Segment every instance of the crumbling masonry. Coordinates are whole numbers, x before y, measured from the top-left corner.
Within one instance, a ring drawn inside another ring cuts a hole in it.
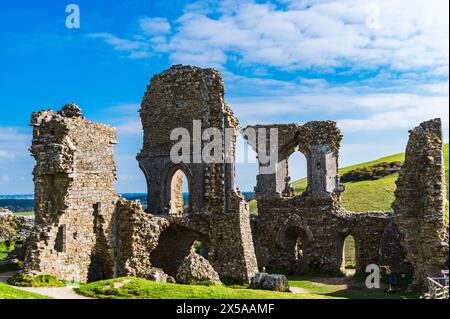
[[[346,211],[340,204],[340,193],[345,189],[339,184],[338,165],[339,148],[342,136],[335,123],[331,121],[314,121],[301,125],[295,124],[254,126],[255,129],[263,128],[270,129],[274,127],[278,128],[278,161],[277,170],[272,174],[261,174],[257,176],[256,197],[258,204],[258,216],[253,218],[253,232],[259,265],[275,270],[281,269],[297,274],[312,271],[324,271],[337,274],[343,270],[343,251],[345,238],[350,235],[354,237],[356,244],[356,271],[364,271],[368,264],[389,265],[400,271],[407,271],[409,266],[396,229],[393,213],[367,212],[360,214]],[[305,155],[307,162],[307,190],[300,195],[295,195],[289,183],[288,166],[289,157],[297,150]]]
[[[407,252],[407,256],[414,267],[414,280],[413,285],[420,289],[426,288],[423,285],[426,280],[427,276],[440,277],[442,269],[448,269],[449,255],[448,237],[449,233],[448,225],[444,224],[444,216],[446,196],[446,183],[441,122],[438,118],[424,123],[410,131],[410,136],[406,151],[406,157],[397,183],[396,198],[393,206],[399,231],[401,235],[401,242]]]
[[[201,261],[201,270],[191,270],[198,274],[210,269],[212,281],[227,278],[247,282],[263,267],[301,273],[315,270],[337,272],[342,270],[344,239],[350,234],[356,239],[356,269],[363,272],[368,264],[389,265],[397,271],[414,271],[417,285],[423,284],[425,276],[448,267],[448,229],[443,222],[445,183],[443,167],[441,126],[438,120],[425,123],[412,131],[406,154],[406,161],[399,178],[393,212],[366,212],[362,214],[347,211],[340,205],[340,194],[345,190],[339,182],[338,167],[339,149],[342,136],[334,121],[316,121],[302,124],[257,125],[252,128],[278,129],[278,161],[272,174],[258,174],[255,191],[258,204],[258,215],[250,217],[247,204],[234,184],[235,174],[234,154],[239,122],[225,101],[223,81],[220,74],[213,69],[177,65],[153,77],[142,102],[141,116],[144,133],[143,147],[137,158],[148,184],[148,206],[145,212],[139,202],[125,200],[114,191],[115,169],[113,153],[116,137],[114,128],[86,120],[75,104],[66,105],[59,113],[49,110],[34,113],[32,117],[33,135],[32,153],[36,160],[34,173],[36,223],[28,244],[24,271],[32,275],[50,274],[62,279],[85,281],[128,275],[163,281],[181,278],[187,283],[186,269],[193,269],[196,261]],[[201,145],[194,145],[193,138],[187,143],[189,157],[174,162],[170,152],[180,136],[172,132],[177,128],[197,139],[202,129],[214,128],[221,133],[223,149],[219,162],[210,163],[195,160],[211,137],[200,137]],[[297,196],[290,185],[288,159],[297,150],[307,158],[307,190]],[[203,259],[193,253],[193,243],[201,248]],[[183,190],[188,191],[188,199],[183,201]],[[225,130],[232,131],[231,138],[226,138]],[[188,183],[183,187],[183,174]]]
[[[257,271],[257,266],[251,232],[248,205],[234,185],[234,147],[238,129],[238,122],[224,100],[223,80],[216,70],[187,67],[175,67],[153,78],[142,104],[141,116],[144,128],[144,146],[137,158],[148,182],[149,205],[146,213],[138,202],[128,202],[115,193],[114,187],[116,170],[113,158],[113,147],[116,142],[115,130],[109,126],[93,123],[85,119],[75,104],[66,105],[60,112],[42,111],[33,114],[32,123],[34,127],[32,153],[37,163],[34,171],[36,224],[25,261],[25,271],[31,275],[50,274],[62,279],[84,281],[128,275],[150,278],[175,278],[179,268],[190,253],[194,242],[200,242],[205,255],[220,277],[248,283]],[[202,127],[214,127],[221,131],[228,127],[234,133],[224,149],[223,163],[173,163],[170,158],[170,150],[175,142],[170,139],[171,129],[182,126],[192,132],[192,120],[199,120]],[[187,208],[182,203],[181,173],[188,177],[189,197]],[[225,162],[225,151],[231,160]]]
[[[235,140],[239,132],[238,121],[224,100],[224,85],[220,74],[212,69],[204,69],[188,66],[175,66],[152,79],[142,103],[141,116],[144,133],[144,146],[137,157],[140,166],[146,177],[148,188],[148,212],[167,218],[172,225],[161,234],[159,245],[152,253],[151,257],[155,265],[167,271],[169,275],[174,275],[183,258],[188,254],[195,239],[201,242],[211,264],[221,277],[237,278],[248,282],[257,271],[257,267],[250,227],[248,205],[234,185],[235,168],[234,153]],[[207,163],[203,160],[196,161],[207,141],[200,135],[197,141],[201,141],[201,145],[195,146],[195,134],[202,134],[193,127],[194,121],[199,121],[200,129],[213,128],[222,133],[227,129],[234,133],[227,142],[224,133],[219,143],[224,146],[219,162]],[[174,141],[170,139],[173,129],[183,128],[190,135],[188,158],[180,163],[174,163],[171,158],[171,149],[178,140]],[[186,209],[180,209],[180,174],[186,175],[189,196]]]

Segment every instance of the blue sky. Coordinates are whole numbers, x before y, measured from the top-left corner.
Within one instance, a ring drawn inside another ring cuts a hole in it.
[[[142,131],[137,110],[151,76],[177,63],[217,68],[224,76],[227,100],[244,126],[248,124],[276,122],[284,123],[331,119],[336,120],[344,135],[340,160],[341,166],[368,160],[404,150],[410,128],[429,118],[442,117],[445,137],[448,143],[449,65],[449,27],[448,2],[443,0],[415,1],[377,0],[368,2],[355,0],[323,1],[160,1],[139,0],[131,1],[36,1],[0,1],[0,106],[0,194],[33,193],[32,173],[34,162],[28,151],[31,141],[31,130],[28,125],[32,111],[51,108],[57,109],[74,100],[89,119],[117,126],[119,142],[116,149],[119,192],[145,192],[145,181],[134,158],[142,144]],[[237,185],[244,190],[253,190],[257,169],[255,164],[239,164],[237,170]],[[69,29],[65,27],[66,7],[70,2],[80,7],[80,29]],[[302,155],[295,155],[290,164],[291,174],[294,179],[304,176],[306,168]]]

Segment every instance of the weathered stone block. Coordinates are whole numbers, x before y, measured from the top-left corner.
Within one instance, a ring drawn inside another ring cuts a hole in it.
[[[250,285],[250,289],[259,289],[276,291],[285,292],[289,292],[289,287],[287,278],[283,275],[275,274],[260,273],[256,273],[256,274],[252,279]]]
[[[183,261],[183,262],[179,268],[176,278],[177,282],[182,283],[189,283],[199,281],[209,281],[217,284],[221,284],[219,276],[207,259],[206,259],[195,252],[191,252]]]

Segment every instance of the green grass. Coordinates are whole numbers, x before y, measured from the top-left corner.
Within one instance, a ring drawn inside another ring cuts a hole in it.
[[[396,187],[395,182],[398,178],[398,174],[393,174],[377,180],[364,181],[343,183],[346,189],[342,194],[342,205],[347,209],[354,212],[377,211],[392,211],[391,205],[395,198],[394,193]],[[342,175],[353,169],[370,166],[384,162],[404,161],[405,153],[399,153],[374,160],[345,167],[340,169],[339,172]],[[446,174],[447,194],[447,202],[449,198],[449,194],[448,190],[449,184],[449,144],[444,144],[444,153]],[[292,183],[296,194],[300,194],[304,192],[307,186],[307,179],[303,178]],[[250,201],[250,212],[255,213],[257,209],[256,200]],[[448,202],[447,204],[446,215],[446,220],[448,225]]]
[[[0,299],[50,299],[49,297],[41,295],[34,293],[24,291],[14,288],[3,283],[0,283]]]
[[[254,199],[250,201],[249,204],[249,212],[252,213],[258,212],[257,211],[257,201]]]
[[[396,188],[395,182],[398,178],[398,174],[393,174],[377,180],[344,183],[345,187],[345,191],[342,193],[341,200],[343,207],[353,212],[374,211],[390,211],[392,210],[391,206],[395,198],[394,192]]]
[[[14,214],[18,216],[34,216],[35,213],[33,212],[15,212]]]
[[[16,274],[8,279],[8,283],[15,286],[24,287],[64,287],[65,283],[57,279],[53,276],[49,275],[42,275],[31,277],[25,274]]]
[[[324,298],[331,299],[411,299],[415,299],[419,296],[413,293],[409,293],[403,290],[396,293],[385,294],[383,289],[367,289],[360,282],[359,288],[349,289],[346,285],[340,284],[329,284],[323,283],[321,279],[309,276],[305,276],[301,277],[289,277],[289,286],[301,288],[306,292],[310,294],[323,296]],[[358,281],[354,280],[349,281],[354,285]]]
[[[0,242],[0,260],[4,259],[12,250],[13,252],[14,246],[14,242],[12,242],[10,247],[8,251],[8,248],[7,250],[4,242]]]
[[[307,179],[305,178],[303,178],[299,180],[292,183],[292,187],[294,188],[294,192],[298,195],[302,194],[306,189],[307,187]]]
[[[187,285],[168,283],[158,283],[139,278],[127,277],[100,281],[82,285],[75,291],[82,295],[95,298],[106,299],[389,299],[414,298],[418,297],[401,292],[394,294],[385,294],[381,289],[375,290],[371,290],[363,288],[351,289],[339,283],[319,283],[321,278],[309,276],[302,277],[289,277],[289,286],[301,288],[305,293],[287,293],[249,289],[243,286],[233,285],[235,286],[215,285],[206,286],[202,285]],[[347,279],[330,277],[329,279],[341,281]],[[353,283],[358,283],[356,279]]]
[[[353,236],[350,235],[345,238],[344,245],[344,268],[355,268],[356,266],[356,252],[355,241]]]
[[[324,298],[323,296],[312,294],[298,294],[248,289],[244,287],[230,287],[223,285],[214,285],[210,286],[198,285],[186,285],[170,283],[158,283],[139,278],[125,277],[122,278],[100,281],[82,285],[76,289],[77,293],[90,297],[106,299],[311,299]]]

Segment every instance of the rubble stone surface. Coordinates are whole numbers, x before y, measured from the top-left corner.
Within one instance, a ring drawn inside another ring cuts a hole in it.
[[[0,243],[9,241],[10,243],[14,242],[14,249],[9,253],[7,257],[0,261],[1,264],[6,264],[18,260],[23,261],[25,252],[25,248],[26,242],[29,237],[34,224],[34,218],[31,216],[19,216],[5,209],[0,208]]]
[[[209,281],[216,284],[221,284],[221,281],[217,273],[208,261],[208,260],[198,254],[194,251],[191,252],[183,261],[178,270],[176,278],[177,282],[187,284],[194,282],[205,281]]]

